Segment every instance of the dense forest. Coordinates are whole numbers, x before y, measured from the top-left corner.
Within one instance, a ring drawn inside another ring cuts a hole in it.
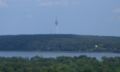
[[[120,37],[104,36],[96,36],[82,35],[78,35],[62,34],[44,34],[42,35],[12,35],[0,36],[0,51],[77,51],[94,52],[120,52]]]
[[[26,58],[22,58],[12,57],[10,58],[0,57],[0,72],[120,72],[120,57],[111,58],[107,58],[103,57],[101,61],[97,60],[97,59],[84,56],[74,57],[65,57],[49,58],[45,58],[37,57],[37,56],[30,59]]]

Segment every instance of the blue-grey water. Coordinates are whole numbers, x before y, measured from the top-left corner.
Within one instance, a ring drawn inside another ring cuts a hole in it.
[[[25,52],[11,51],[0,51],[0,57],[25,57],[30,58],[36,56],[38,56],[46,58],[53,57],[53,58],[61,56],[67,56],[71,57],[85,55],[89,57],[94,57],[98,59],[101,59],[103,57],[120,57],[120,53],[108,53],[104,52],[100,53],[94,52]]]

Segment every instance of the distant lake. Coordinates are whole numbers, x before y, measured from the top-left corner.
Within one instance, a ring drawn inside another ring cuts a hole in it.
[[[94,52],[25,52],[19,51],[21,52],[17,51],[0,51],[0,57],[25,57],[30,58],[36,56],[45,57],[43,58],[48,58],[53,57],[53,58],[61,56],[67,56],[71,57],[85,55],[89,57],[94,57],[98,59],[100,59],[105,56],[106,57],[120,57],[120,53],[108,53],[104,52],[100,53]]]

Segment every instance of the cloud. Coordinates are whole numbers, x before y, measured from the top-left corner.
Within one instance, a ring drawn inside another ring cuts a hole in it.
[[[113,18],[116,20],[120,20],[120,8],[117,8],[113,9]]]
[[[74,5],[78,5],[80,0],[38,0],[41,7],[42,6],[48,6],[46,7],[55,6],[65,6]]]
[[[0,8],[7,7],[7,1],[5,0],[0,0]]]
[[[116,8],[112,11],[115,13],[120,13],[120,8]]]

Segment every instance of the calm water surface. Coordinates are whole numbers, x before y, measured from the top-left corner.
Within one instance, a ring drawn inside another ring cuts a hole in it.
[[[87,52],[24,52],[10,51],[0,51],[0,57],[25,57],[30,58],[36,56],[38,56],[46,58],[53,57],[54,58],[60,56],[67,56],[71,57],[85,55],[89,57],[96,57],[97,59],[101,59],[103,56],[108,57],[120,57],[120,53],[103,53],[105,52],[101,53],[93,52],[94,53],[89,52],[91,53]]]

